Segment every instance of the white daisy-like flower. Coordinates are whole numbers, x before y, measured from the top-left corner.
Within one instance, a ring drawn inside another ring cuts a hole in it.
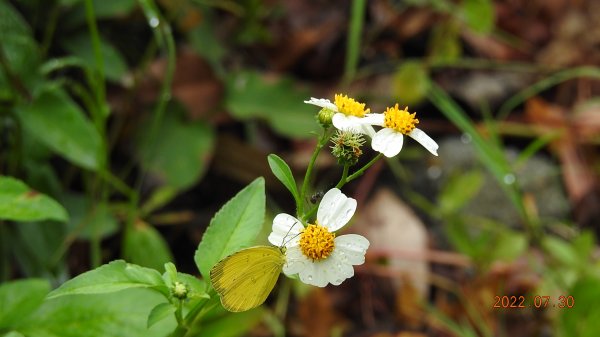
[[[358,133],[365,134],[371,137],[375,134],[373,127],[364,121],[363,117],[370,112],[370,109],[365,109],[365,104],[356,101],[346,95],[339,94],[335,94],[334,103],[333,103],[328,99],[320,99],[312,97],[309,101],[303,101],[308,104],[312,104],[335,112],[332,118],[332,123],[337,129]]]
[[[354,275],[353,265],[360,265],[364,263],[366,250],[369,246],[369,241],[361,235],[351,234],[337,236],[333,233],[346,225],[355,212],[357,203],[355,199],[349,198],[338,189],[334,188],[330,190],[324,195],[317,212],[317,221],[304,227],[300,221],[291,215],[283,213],[277,215],[273,221],[272,231],[268,238],[272,245],[286,246],[286,262],[282,271],[287,275],[298,274],[301,281],[308,284],[324,288],[328,284],[339,285],[346,279]]]
[[[388,107],[384,113],[380,114],[369,114],[364,117],[364,121],[374,125],[384,127],[376,133],[372,138],[371,146],[374,150],[382,153],[387,157],[394,157],[401,151],[403,144],[403,136],[406,135],[414,139],[418,142],[430,152],[437,156],[438,144],[424,132],[415,126],[420,122],[415,116],[417,114],[408,112],[408,106],[404,110],[400,110],[397,103],[393,108]]]

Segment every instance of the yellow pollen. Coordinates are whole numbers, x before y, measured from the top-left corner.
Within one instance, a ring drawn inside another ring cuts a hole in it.
[[[314,261],[325,259],[334,251],[334,242],[335,234],[331,232],[326,228],[317,224],[310,224],[302,231],[299,243],[299,245],[303,254]]]
[[[344,114],[359,117],[364,117],[364,115],[370,112],[370,109],[365,109],[365,103],[360,103],[351,98],[346,95],[339,94],[335,94],[335,98],[334,103],[337,107],[340,112]]]
[[[415,118],[416,113],[408,113],[408,106],[403,110],[399,110],[397,103],[392,109],[388,107],[384,114],[385,114],[384,123],[384,127],[393,129],[407,136],[415,127],[419,123],[419,119]]]

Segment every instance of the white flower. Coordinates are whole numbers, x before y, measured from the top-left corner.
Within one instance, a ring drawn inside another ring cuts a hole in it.
[[[315,224],[308,224],[306,229],[299,220],[290,215],[283,213],[277,215],[273,221],[272,231],[268,238],[272,244],[286,247],[286,261],[283,270],[286,275],[298,274],[301,281],[308,284],[324,288],[328,283],[339,285],[346,279],[354,275],[353,265],[360,265],[364,263],[366,250],[369,246],[369,241],[361,235],[351,234],[337,236],[333,233],[346,225],[353,215],[356,209],[356,200],[345,196],[339,189],[335,188],[328,191],[324,196],[319,206]]]
[[[364,122],[363,117],[371,111],[365,108],[365,103],[360,103],[345,95],[337,94],[335,96],[334,103],[327,99],[318,99],[313,97],[309,100],[304,102],[308,104],[312,104],[335,112],[332,119],[332,123],[337,129],[358,133],[365,134],[371,137],[376,133],[370,124]]]
[[[419,122],[415,117],[416,113],[409,113],[407,109],[399,110],[397,103],[394,108],[389,108],[382,114],[369,114],[364,117],[364,121],[374,125],[384,127],[376,133],[372,138],[371,146],[374,150],[382,153],[387,157],[394,157],[402,150],[404,134],[414,139],[427,149],[428,151],[437,156],[438,144],[423,131],[415,127]]]

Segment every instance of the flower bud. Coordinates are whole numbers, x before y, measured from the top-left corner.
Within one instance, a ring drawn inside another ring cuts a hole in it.
[[[181,282],[175,282],[172,288],[171,287],[171,292],[174,297],[180,299],[186,299],[189,292],[187,285]]]
[[[321,126],[326,129],[329,128],[332,124],[332,118],[333,116],[336,112],[330,109],[326,108],[322,108],[318,113],[317,115],[317,119]]]
[[[365,143],[365,141],[362,134],[354,133],[347,131],[338,131],[332,138],[333,146],[331,146],[333,156],[337,158],[338,163],[341,165],[355,165],[362,154],[361,146]]]

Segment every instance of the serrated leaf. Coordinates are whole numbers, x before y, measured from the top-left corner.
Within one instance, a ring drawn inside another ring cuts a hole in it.
[[[214,130],[208,125],[201,121],[192,122],[184,120],[182,108],[172,103],[167,109],[163,119],[155,134],[151,135],[152,129],[150,120],[140,125],[137,150],[139,151],[140,164],[152,174],[161,180],[167,185],[179,190],[185,189],[196,183],[207,170],[209,161],[212,155],[215,139]]]
[[[255,180],[232,198],[216,213],[206,230],[195,254],[195,262],[202,275],[207,278],[210,270],[218,261],[240,248],[248,246],[254,241],[256,236],[260,231],[263,224],[265,211],[265,198],[264,179],[261,177]]]
[[[29,323],[19,330],[29,337],[104,337],[109,336],[144,337],[165,337],[174,330],[176,326],[175,319],[168,317],[147,329],[147,319],[152,307],[164,301],[164,297],[146,289],[129,289],[112,294],[79,295],[60,297],[45,301],[41,308],[29,319]]]
[[[50,290],[50,285],[47,280],[37,279],[28,279],[9,282],[0,285],[0,330],[18,327],[20,323],[29,317],[42,303],[46,295]]]
[[[492,29],[494,25],[494,8],[491,0],[462,0],[462,9],[467,25],[476,32],[481,33],[489,33]]]
[[[410,61],[402,64],[393,76],[392,83],[392,96],[399,102],[404,105],[412,105],[421,102],[426,96],[429,85],[429,76],[428,71],[424,64],[418,61]]]
[[[104,39],[100,38],[100,49],[103,61],[103,68],[106,78],[115,82],[119,81],[124,76],[128,70],[127,65],[122,55],[114,46]],[[81,34],[61,40],[62,45],[70,54],[79,58],[90,68],[95,68],[96,62],[93,46],[89,34],[85,33],[86,34]]]
[[[44,91],[29,104],[24,104],[17,107],[17,111],[23,125],[27,132],[26,136],[34,137],[55,152],[81,167],[94,170],[98,168],[101,151],[101,142],[99,133],[85,115],[78,105],[73,102],[61,89],[52,86]]]
[[[165,263],[170,262],[174,260],[167,243],[159,232],[153,227],[141,221],[136,222],[133,228],[129,229],[125,236],[123,256],[126,260],[144,267],[148,267],[157,270],[162,270]]]
[[[122,260],[116,260],[80,275],[66,282],[61,286],[50,293],[47,298],[50,299],[68,295],[87,294],[104,294],[134,288],[153,288],[168,296],[168,291],[160,274],[156,270],[135,265],[126,262]]]
[[[305,92],[295,89],[289,79],[277,80],[266,80],[259,74],[255,72],[241,72],[230,75],[226,83],[226,90],[225,107],[236,117],[243,120],[257,118],[266,120],[277,133],[285,136],[303,138],[311,137],[313,132],[318,131],[319,128],[315,118],[315,108],[302,102],[310,96]]]
[[[0,176],[0,219],[19,221],[35,221],[49,219],[61,221],[66,221],[68,217],[66,210],[57,202],[53,199],[45,195],[30,189],[26,184],[14,178],[5,176]]]
[[[299,203],[299,194],[296,183],[291,170],[287,163],[283,159],[273,153],[268,156],[268,163],[273,173],[277,178],[292,194],[297,204]]]
[[[177,308],[170,303],[166,302],[167,303],[161,303],[157,305],[153,308],[148,316],[147,323],[147,327],[149,328],[160,321],[169,317],[169,316],[174,314]]]

